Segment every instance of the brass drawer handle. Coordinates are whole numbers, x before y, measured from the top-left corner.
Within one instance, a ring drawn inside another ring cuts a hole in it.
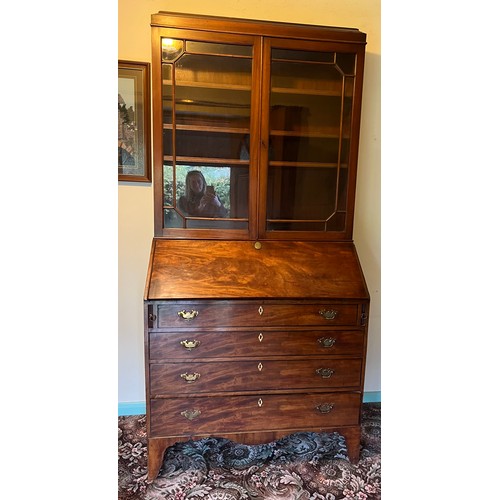
[[[326,379],[330,378],[335,372],[335,371],[329,368],[318,368],[315,373],[322,377],[320,378]]]
[[[338,314],[338,311],[336,310],[325,310],[323,309],[319,311],[319,313],[324,319],[328,320],[332,320],[336,318]]]
[[[187,321],[189,321],[197,317],[198,313],[199,315],[198,311],[194,310],[188,311],[184,310],[177,312],[178,316]]]
[[[322,347],[329,348],[335,345],[336,341],[336,339],[335,338],[327,337],[322,337],[317,340],[318,342]]]
[[[187,419],[191,421],[195,419],[201,415],[201,411],[196,409],[192,410],[185,410],[181,412],[181,415],[185,417]]]
[[[330,413],[334,406],[332,403],[323,403],[317,406],[316,407],[316,408],[320,413],[325,414]]]
[[[202,374],[194,372],[196,373],[184,373],[179,376],[184,379],[187,383],[192,383],[199,379],[202,376],[200,375]]]
[[[197,340],[184,340],[179,343],[183,346],[183,347],[190,351],[191,350],[197,348],[200,344],[201,342]]]

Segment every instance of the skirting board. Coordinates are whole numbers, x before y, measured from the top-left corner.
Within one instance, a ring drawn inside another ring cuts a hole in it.
[[[121,403],[118,403],[118,416],[122,416],[141,415],[146,413],[146,406],[145,402],[125,402]],[[363,396],[363,403],[376,402],[381,402],[381,392],[380,391],[376,392],[365,392]]]

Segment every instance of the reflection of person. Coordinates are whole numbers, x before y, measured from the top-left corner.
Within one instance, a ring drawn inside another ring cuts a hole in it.
[[[186,176],[186,180],[185,184],[186,194],[180,197],[178,204],[179,208],[190,216],[207,217],[225,217],[227,214],[227,210],[223,205],[221,201],[214,191],[212,186],[207,188],[207,184],[203,175],[200,171],[194,170],[188,172]]]

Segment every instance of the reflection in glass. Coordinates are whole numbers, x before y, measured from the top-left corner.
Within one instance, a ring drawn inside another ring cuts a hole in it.
[[[175,57],[163,62],[162,68],[163,128],[163,152],[164,164],[163,173],[164,223],[166,228],[191,228],[248,229],[249,177],[250,153],[249,147],[252,68],[252,46],[247,46],[193,41],[187,40]]]
[[[185,165],[176,165],[175,170],[172,164],[164,164],[164,204],[173,207],[178,206],[178,203],[181,198],[186,201],[190,200],[192,207],[196,198],[200,198],[200,194],[206,194],[207,188],[209,193],[214,192],[221,203],[227,210],[227,213],[222,216],[227,216],[231,208],[230,195],[231,167],[217,167]],[[183,210],[188,215],[196,215],[187,210]],[[196,181],[201,180],[201,188],[197,185]],[[174,187],[174,172],[175,174],[175,190]],[[186,179],[191,181],[186,184]],[[198,172],[198,176],[193,174]],[[193,209],[192,212],[197,211]]]
[[[173,61],[182,53],[183,49],[183,42],[182,40],[167,38],[161,38],[162,50],[162,61]]]
[[[220,198],[217,194],[213,185],[208,186],[205,178],[203,174],[200,170],[190,170],[186,175],[184,187],[184,194],[180,196],[177,205],[180,211],[189,216],[200,217],[226,217],[228,213],[228,209],[224,205]]]
[[[192,219],[208,218],[213,219],[232,219],[233,224],[223,224],[229,228],[246,228],[248,215],[248,166],[222,166],[201,164],[197,165],[176,165],[175,170],[172,163],[164,163],[164,207],[170,209],[165,216],[165,227],[202,227],[199,224],[195,226],[188,221]],[[203,227],[221,227],[222,221],[216,220],[208,224],[204,224]],[[233,219],[244,219],[246,222],[238,222]]]

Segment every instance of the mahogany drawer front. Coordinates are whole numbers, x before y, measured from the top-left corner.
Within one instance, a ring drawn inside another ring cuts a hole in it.
[[[254,302],[255,303],[231,301],[178,301],[176,302],[160,303],[157,307],[156,328],[178,328],[187,327],[191,328],[230,327],[241,326],[245,327],[276,326],[313,326],[358,325],[358,304],[317,304],[313,303],[289,304]]]
[[[174,359],[204,359],[212,357],[238,357],[271,355],[275,356],[312,355],[350,355],[359,356],[363,355],[365,333],[359,330],[345,331],[309,331],[241,331],[176,333],[164,332],[153,332],[149,334],[149,355],[151,360]]]
[[[215,392],[252,391],[323,388],[359,388],[361,383],[362,363],[362,358],[343,359],[317,358],[313,360],[285,360],[281,361],[269,360],[206,362],[151,364],[150,369],[150,381],[151,393],[153,397],[167,394],[195,394]]]
[[[150,400],[150,415],[151,437],[169,435],[210,434],[214,436],[223,432],[253,432],[263,430],[278,430],[298,428],[317,428],[359,424],[359,415],[361,400],[361,393],[322,393],[314,394],[208,397],[157,399]]]

